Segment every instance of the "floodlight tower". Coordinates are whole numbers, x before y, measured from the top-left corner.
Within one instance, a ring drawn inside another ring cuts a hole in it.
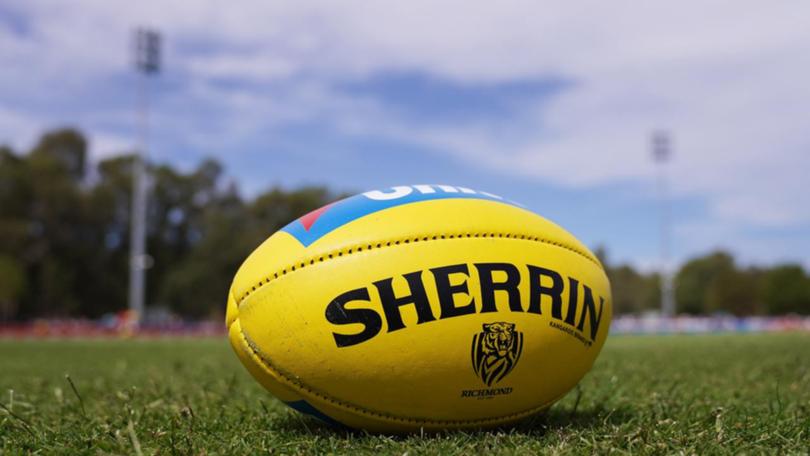
[[[671,139],[669,133],[665,131],[657,131],[652,134],[651,143],[652,160],[658,165],[657,182],[660,210],[660,252],[661,258],[660,273],[661,311],[663,316],[670,317],[675,314],[675,303],[673,293],[673,279],[670,262],[671,249],[670,244],[671,237],[670,214],[666,168],[671,155]]]
[[[159,32],[139,27],[134,34],[135,67],[139,74],[138,111],[139,146],[133,162],[133,191],[131,211],[130,268],[128,303],[137,323],[141,321],[144,313],[145,289],[145,271],[149,266],[151,259],[146,252],[146,218],[148,191],[148,184],[145,167],[145,163],[148,152],[149,133],[148,126],[149,91],[148,83],[149,77],[158,74],[160,67],[160,50],[161,38]]]

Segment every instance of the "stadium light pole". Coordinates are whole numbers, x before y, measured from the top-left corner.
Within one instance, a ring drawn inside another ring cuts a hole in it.
[[[671,156],[671,139],[669,133],[665,131],[656,131],[652,133],[651,146],[652,157],[657,166],[657,182],[660,212],[660,251],[661,259],[660,272],[661,282],[660,286],[661,310],[663,316],[670,317],[675,314],[675,303],[673,293],[673,279],[670,262],[671,249],[670,247],[671,237],[670,214],[666,166]]]
[[[129,309],[133,312],[136,325],[141,322],[145,307],[145,272],[151,260],[146,251],[146,224],[148,189],[148,183],[145,164],[148,153],[149,131],[148,126],[149,90],[148,83],[149,77],[158,73],[160,68],[160,50],[161,38],[159,33],[151,29],[137,28],[134,37],[135,66],[138,73],[138,114],[139,146],[133,162],[133,190],[131,212],[130,257],[129,272],[130,270],[128,299]]]

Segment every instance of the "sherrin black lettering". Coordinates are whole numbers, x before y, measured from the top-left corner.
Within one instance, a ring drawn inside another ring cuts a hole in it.
[[[384,323],[387,333],[407,328],[402,318],[402,308],[410,306],[416,310],[416,325],[473,314],[499,311],[497,295],[506,299],[500,302],[511,312],[526,312],[542,316],[546,315],[567,329],[581,333],[587,342],[594,342],[600,328],[604,297],[595,298],[592,288],[573,277],[565,277],[553,270],[535,265],[518,266],[507,263],[476,263],[471,266],[458,264],[436,267],[429,270],[435,285],[435,293],[429,293],[424,278],[426,271],[416,271],[372,282],[374,294],[370,293],[371,287],[358,288],[341,294],[328,303],[325,310],[325,319],[336,326],[360,324],[364,327],[360,332],[346,333],[337,329],[332,333],[337,347],[348,347],[368,341],[380,334]],[[470,294],[470,273],[476,270],[480,303]],[[404,280],[409,291],[398,295],[394,290],[394,280]],[[524,280],[528,281],[528,296],[521,296],[520,284]],[[383,310],[382,314],[369,307],[376,301]],[[437,303],[430,302],[430,295],[438,296]],[[568,299],[563,303],[563,294],[567,290]],[[466,304],[456,305],[456,299],[462,300]],[[433,312],[434,308],[440,310],[437,317]]]

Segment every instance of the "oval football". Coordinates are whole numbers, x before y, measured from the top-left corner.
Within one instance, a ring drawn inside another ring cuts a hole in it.
[[[605,342],[611,317],[611,295],[607,277],[597,258],[568,232],[540,216],[492,194],[443,185],[415,185],[363,193],[318,209],[273,234],[249,256],[237,273],[228,298],[227,319],[231,344],[244,365],[263,386],[291,407],[331,423],[378,432],[402,432],[464,428],[483,428],[508,424],[544,410],[575,386],[590,368]]]

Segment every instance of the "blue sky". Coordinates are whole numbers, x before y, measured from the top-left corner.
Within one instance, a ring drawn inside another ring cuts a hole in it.
[[[798,261],[810,266],[810,207],[804,197],[810,172],[810,53],[809,7],[805,3],[766,5],[753,2],[610,2],[428,2],[241,2],[237,9],[211,0],[190,3],[73,1],[62,3],[10,0],[0,6],[0,141],[21,150],[31,146],[42,130],[75,125],[89,136],[94,160],[130,149],[135,145],[135,77],[127,51],[132,28],[140,24],[161,28],[166,40],[165,70],[153,83],[151,157],[188,169],[209,155],[222,161],[247,195],[274,185],[326,184],[342,192],[413,183],[445,183],[477,188],[517,200],[570,230],[588,245],[606,245],[612,259],[651,268],[658,264],[658,218],[654,167],[648,152],[649,133],[663,127],[672,133],[674,154],[669,170],[673,228],[673,252],[677,261],[718,248],[730,249],[744,264]]]

